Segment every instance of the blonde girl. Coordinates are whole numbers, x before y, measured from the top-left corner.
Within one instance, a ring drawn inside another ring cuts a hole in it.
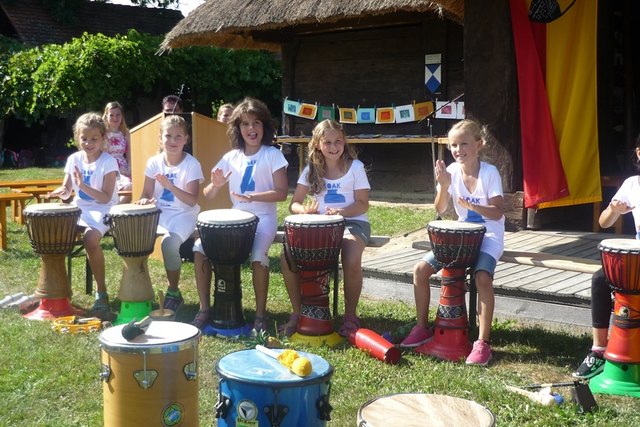
[[[289,209],[292,214],[313,214],[342,215],[346,221],[341,253],[344,276],[345,311],[342,325],[338,331],[341,335],[347,337],[361,326],[356,311],[362,288],[362,272],[361,265],[362,255],[371,234],[367,213],[369,206],[369,194],[370,186],[363,163],[357,159],[355,148],[347,143],[344,131],[340,124],[331,120],[324,120],[314,128],[308,150],[308,163],[300,175]],[[295,332],[300,315],[301,303],[300,288],[297,274],[292,272],[282,256],[281,267],[293,310],[287,323],[280,328],[280,333],[289,336]],[[304,203],[307,195],[311,196],[310,202]]]
[[[502,254],[504,246],[504,225],[502,184],[500,175],[496,167],[480,160],[480,153],[485,144],[487,133],[486,128],[473,120],[466,119],[455,124],[448,133],[449,146],[454,162],[448,166],[441,160],[436,161],[435,174],[437,182],[435,202],[435,208],[438,213],[443,215],[451,198],[459,221],[482,223],[486,229],[478,258],[473,268],[478,295],[479,336],[466,360],[466,364],[485,366],[490,362],[492,355],[489,339],[494,307],[493,277],[496,265]],[[417,317],[417,323],[410,333],[400,345],[411,348],[416,347],[433,337],[433,328],[427,328],[427,322],[430,297],[429,278],[440,269],[432,252],[430,252],[414,266],[413,278]]]
[[[104,120],[98,113],[91,112],[81,115],[73,126],[74,139],[80,150],[68,157],[64,170],[65,174],[62,186],[50,194],[66,200],[73,190],[75,196],[72,203],[81,209],[81,217],[78,224],[84,227],[83,242],[87,256],[97,287],[94,304],[92,308],[92,314],[105,320],[111,320],[115,317],[110,310],[109,301],[105,280],[105,263],[104,256],[100,243],[101,239],[109,228],[103,221],[103,217],[118,200],[115,188],[118,175],[118,166],[116,160],[110,155],[106,153],[106,143],[105,139],[107,130]]]
[[[162,120],[160,128],[160,140],[161,152],[149,159],[146,166],[143,190],[139,204],[154,204],[160,208],[159,229],[163,234],[161,247],[168,283],[164,307],[176,311],[183,305],[184,300],[179,289],[179,283],[182,260],[180,254],[180,246],[195,232],[195,222],[200,209],[198,203],[199,186],[204,179],[201,166],[197,159],[183,150],[188,141],[188,127],[182,116],[170,115]]]
[[[118,164],[120,173],[117,185],[117,190],[131,190],[132,186],[131,180],[130,159],[130,133],[128,128],[124,119],[124,111],[122,105],[118,102],[113,101],[108,103],[105,107],[103,115],[103,119],[107,125],[107,152],[115,158]],[[119,199],[121,203],[126,203],[131,201],[131,196],[123,196]]]

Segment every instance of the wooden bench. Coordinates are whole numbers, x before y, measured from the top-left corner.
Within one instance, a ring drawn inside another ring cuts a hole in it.
[[[12,193],[0,193],[0,246],[2,251],[7,250],[7,219],[6,210],[10,204],[14,207],[14,204],[18,206],[19,218],[15,218],[15,213],[11,213],[14,221],[19,221],[26,202],[33,197],[31,194],[15,193],[11,192]],[[13,209],[12,212],[16,212]]]
[[[601,262],[597,260],[577,257],[557,255],[537,252],[505,250],[500,259],[502,262],[561,270],[592,274],[601,269]],[[477,301],[477,292],[475,282],[472,273],[469,268],[468,274],[469,308],[469,325],[470,329],[475,329],[476,323]],[[412,243],[412,248],[423,250],[431,250],[431,245],[429,241],[417,241]]]
[[[27,180],[5,181],[0,181],[0,188],[7,188],[14,189],[12,188],[31,187],[41,187],[60,186],[62,183],[62,179],[39,179],[37,180]]]
[[[58,187],[27,187],[11,188],[11,192],[31,195],[31,197],[35,199],[36,203],[42,203],[51,199],[47,195]],[[13,215],[16,219],[19,224],[24,224],[23,209],[16,203],[12,204]]]

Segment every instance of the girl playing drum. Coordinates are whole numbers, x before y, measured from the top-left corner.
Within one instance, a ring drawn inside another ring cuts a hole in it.
[[[160,126],[160,140],[162,152],[150,158],[147,162],[143,190],[139,204],[154,204],[161,209],[158,227],[165,230],[161,246],[168,284],[164,307],[175,312],[182,306],[184,301],[179,289],[179,283],[182,260],[180,254],[180,246],[194,233],[196,219],[200,209],[198,202],[199,185],[204,179],[201,166],[197,159],[183,150],[188,141],[188,129],[185,121],[181,116],[171,115],[163,119]]]
[[[339,215],[345,218],[346,222],[341,251],[344,276],[345,310],[342,327],[337,332],[346,338],[360,327],[360,321],[356,313],[357,306],[362,288],[362,276],[361,261],[363,252],[370,238],[371,230],[366,213],[369,207],[369,191],[370,187],[363,163],[356,158],[355,148],[347,143],[344,131],[340,124],[331,120],[324,120],[314,128],[308,149],[308,163],[300,175],[289,209],[292,214],[316,214]],[[284,257],[281,257],[281,267],[293,309],[288,321],[280,329],[280,334],[290,336],[296,331],[301,309],[301,298],[298,274],[291,271]],[[305,204],[305,198],[309,193],[313,198]]]
[[[276,128],[267,106],[261,101],[251,98],[246,98],[236,106],[228,124],[228,133],[233,149],[225,154],[211,172],[211,183],[203,189],[204,196],[212,200],[228,181],[233,208],[252,213],[259,218],[251,254],[252,278],[256,300],[256,311],[254,325],[256,331],[267,330],[267,314],[266,307],[269,278],[269,267],[268,250],[277,232],[277,216],[276,203],[286,199],[288,190],[286,170],[288,163],[282,154],[273,144]],[[192,324],[200,328],[208,323],[210,312],[211,267],[207,265],[201,241],[199,239],[194,246],[194,266],[200,301],[200,309]]]
[[[111,206],[118,203],[118,196],[115,188],[119,169],[115,158],[105,152],[106,148],[106,135],[107,129],[104,121],[98,113],[86,113],[79,117],[73,127],[74,138],[79,148],[78,152],[69,156],[64,170],[65,174],[62,186],[50,194],[66,200],[74,190],[75,196],[72,203],[82,210],[79,225],[86,227],[83,237],[83,242],[87,256],[97,287],[96,297],[91,314],[104,320],[113,320],[114,316],[110,309],[108,296],[105,280],[105,259],[100,243],[101,238],[110,228],[102,222],[104,215],[109,212]]]
[[[460,221],[482,223],[487,229],[481,245],[480,253],[473,268],[479,299],[478,315],[479,319],[479,336],[466,360],[466,364],[486,366],[492,357],[489,339],[494,307],[493,276],[496,264],[502,254],[504,246],[504,225],[502,183],[497,168],[479,159],[480,151],[485,144],[486,129],[475,121],[464,119],[453,126],[448,134],[449,146],[455,162],[446,167],[444,161],[438,159],[434,173],[437,181],[435,203],[435,208],[439,215],[445,213],[450,197],[454,202],[454,207]],[[415,265],[413,278],[417,315],[417,324],[399,346],[411,348],[419,346],[433,337],[433,329],[427,329],[427,324],[430,296],[429,278],[440,269],[432,252],[430,252]]]
[[[604,353],[608,344],[608,335],[613,304],[611,296],[611,290],[606,280],[604,272],[600,269],[592,275],[591,292],[592,339],[592,347],[572,376],[576,378],[585,379],[591,378],[602,372],[605,364]],[[640,175],[635,175],[626,179],[616,193],[607,207],[601,214],[599,218],[599,223],[602,228],[612,227],[621,216],[631,212],[634,221],[636,232],[636,239],[640,239]],[[640,170],[640,134],[636,139],[636,147],[634,152],[636,167]]]

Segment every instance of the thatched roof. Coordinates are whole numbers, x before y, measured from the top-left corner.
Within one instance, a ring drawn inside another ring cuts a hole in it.
[[[167,35],[161,46],[161,50],[196,45],[213,45],[222,47],[280,50],[280,42],[276,34],[286,32],[295,32],[296,28],[337,23],[341,21],[386,15],[396,13],[417,13],[434,12],[462,24],[464,9],[464,0],[427,1],[423,0],[207,0],[176,25]]]
[[[146,8],[90,1],[80,3],[74,10],[75,23],[63,23],[53,17],[51,11],[44,5],[42,0],[22,0],[18,1],[0,1],[0,34],[15,38],[22,42],[33,46],[50,43],[56,43],[61,44],[81,35],[85,32],[92,34],[101,33],[108,36],[114,36],[118,34],[126,34],[129,29],[135,29],[140,32],[156,35],[165,35],[169,29],[174,27],[184,17],[180,11],[160,8]]]

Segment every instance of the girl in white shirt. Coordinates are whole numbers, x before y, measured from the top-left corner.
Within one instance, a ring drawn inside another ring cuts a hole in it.
[[[435,204],[435,208],[439,215],[446,211],[449,200],[452,199],[459,221],[482,223],[486,229],[474,270],[478,296],[479,336],[466,360],[466,364],[486,366],[492,357],[489,339],[494,307],[493,277],[496,265],[502,254],[504,246],[504,225],[502,183],[498,170],[493,165],[480,161],[479,154],[485,143],[486,129],[475,121],[466,119],[456,123],[448,133],[449,146],[455,162],[446,167],[444,161],[438,159],[434,173],[437,181]],[[417,324],[399,346],[412,348],[424,343],[433,337],[433,329],[427,328],[427,324],[430,296],[429,278],[440,269],[433,254],[430,252],[414,266],[413,278],[417,315]]]
[[[290,213],[296,214],[342,215],[346,221],[341,251],[342,265],[344,276],[345,312],[342,325],[337,332],[346,338],[360,327],[360,320],[357,316],[357,306],[362,289],[362,270],[361,265],[362,255],[371,234],[367,213],[369,206],[369,193],[370,187],[363,163],[356,158],[355,148],[347,143],[344,131],[340,124],[331,120],[324,120],[314,128],[308,149],[308,163],[300,175],[290,206]],[[301,310],[301,298],[299,280],[297,273],[292,272],[283,257],[280,262],[293,310],[288,322],[281,327],[279,333],[290,337],[296,330]],[[306,195],[311,195],[309,202],[305,203]]]
[[[161,246],[168,284],[164,307],[175,312],[181,307],[184,301],[179,289],[179,283],[182,260],[180,254],[180,246],[195,232],[195,223],[200,209],[198,203],[199,186],[204,180],[201,165],[197,159],[183,150],[188,141],[188,128],[184,119],[176,114],[164,117],[160,127],[162,152],[150,158],[147,162],[143,190],[139,204],[154,204],[161,209],[158,228],[164,231]]]
[[[102,222],[104,215],[108,213],[111,207],[118,202],[117,192],[115,188],[118,175],[118,165],[114,157],[106,153],[106,135],[107,129],[104,121],[98,113],[86,113],[79,117],[73,127],[74,138],[80,150],[68,157],[64,171],[65,175],[62,186],[50,194],[66,200],[74,190],[75,196],[72,203],[82,210],[79,225],[84,226],[83,243],[91,269],[97,285],[96,297],[92,310],[92,314],[105,320],[112,320],[116,318],[110,310],[108,295],[105,280],[105,259],[100,243],[102,237],[110,228]]]

